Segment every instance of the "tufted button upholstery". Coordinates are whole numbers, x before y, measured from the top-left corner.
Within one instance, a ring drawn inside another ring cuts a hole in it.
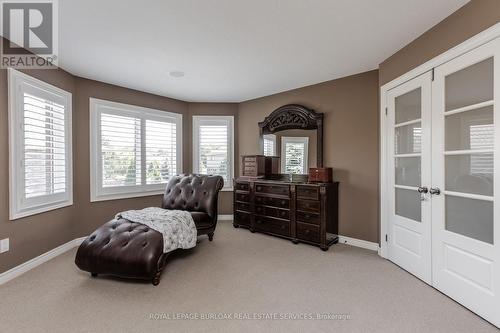
[[[96,274],[107,274],[130,278],[153,279],[153,284],[158,284],[159,276],[164,266],[167,255],[163,253],[163,237],[160,233],[142,224],[129,221],[125,219],[114,219],[104,224],[90,235],[80,246],[76,254],[75,263],[81,269]],[[162,203],[162,208],[185,210],[189,211],[196,225],[199,234],[208,234],[211,241],[217,222],[217,212],[218,194],[223,186],[223,179],[219,176],[191,175],[172,177],[167,185]]]
[[[201,229],[215,227],[217,220],[217,211],[218,193],[222,188],[224,183],[222,177],[218,176],[199,175],[192,174],[188,175],[173,176],[167,184],[162,203],[162,208],[171,209],[185,210],[196,213],[205,213],[209,220],[201,219],[199,214],[196,219],[193,217],[198,228]]]
[[[163,238],[160,233],[142,224],[129,221],[125,219],[120,219],[107,222],[95,231],[82,243],[77,252],[75,263],[80,269],[91,272],[103,274],[110,274],[133,278],[144,278],[149,279],[153,277],[162,265],[163,255]]]

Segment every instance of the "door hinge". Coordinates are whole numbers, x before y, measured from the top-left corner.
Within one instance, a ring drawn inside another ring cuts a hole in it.
[[[385,111],[385,115],[389,114],[388,113],[388,109],[386,106]]]
[[[385,241],[388,242],[388,236],[386,233],[385,237]]]
[[[434,81],[435,74],[435,70],[436,69],[432,68],[431,77],[431,81]]]

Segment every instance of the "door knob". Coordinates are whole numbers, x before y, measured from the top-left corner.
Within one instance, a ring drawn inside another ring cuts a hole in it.
[[[435,195],[439,195],[440,193],[440,189],[436,187],[431,187],[429,191],[430,194]]]
[[[428,193],[428,188],[424,186],[425,187],[418,187],[417,192],[423,194]]]

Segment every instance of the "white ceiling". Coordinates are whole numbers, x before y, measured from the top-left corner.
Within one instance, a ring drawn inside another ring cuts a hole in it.
[[[329,80],[377,68],[378,64],[447,16],[465,4],[468,0],[177,0],[132,1],[128,0],[59,0],[60,20],[60,66],[76,75],[143,91],[188,101],[238,102]],[[186,75],[180,78],[170,77],[169,71],[183,71]]]

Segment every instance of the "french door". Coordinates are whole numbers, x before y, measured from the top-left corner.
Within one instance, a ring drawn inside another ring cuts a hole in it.
[[[397,87],[390,91],[387,98],[389,131],[388,135],[389,169],[389,197],[395,199],[390,201],[389,246],[389,259],[426,282],[431,284],[431,206],[429,201],[427,184],[431,184],[431,73],[429,72]]]
[[[435,69],[435,78],[433,84],[433,127],[432,184],[437,192],[432,199],[432,231],[433,243],[432,258],[433,286],[445,293],[467,307],[500,326],[500,273],[499,269],[500,259],[500,205],[496,203],[500,190],[498,178],[500,169],[499,151],[500,141],[500,117],[498,103],[500,99],[500,38],[482,46]]]
[[[388,249],[389,259],[491,322],[500,327],[500,207],[496,196],[500,194],[500,79],[500,39],[496,39],[445,63],[434,69],[434,75],[424,74],[389,91],[386,96],[388,109],[387,130],[389,176],[388,180],[389,202]]]

